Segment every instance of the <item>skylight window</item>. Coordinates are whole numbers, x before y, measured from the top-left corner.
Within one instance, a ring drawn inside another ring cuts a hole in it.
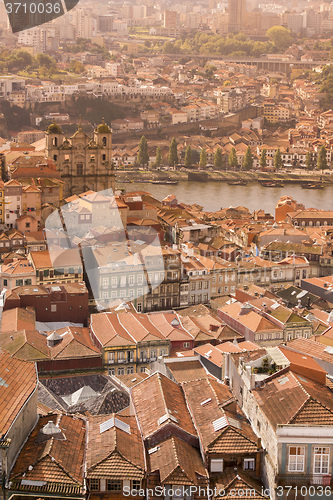
[[[116,427],[121,430],[129,434],[131,434],[130,426],[127,424],[116,418],[113,417],[101,424],[100,425],[100,434],[101,434],[110,429],[113,427]]]
[[[212,422],[213,426],[215,432],[220,430],[228,425],[228,422],[226,417],[224,416]]]

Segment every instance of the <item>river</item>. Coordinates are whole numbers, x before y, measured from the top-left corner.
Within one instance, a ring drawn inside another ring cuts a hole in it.
[[[169,194],[174,194],[177,198],[179,202],[190,204],[196,203],[204,207],[205,211],[215,211],[232,206],[245,206],[251,211],[261,209],[274,215],[275,207],[278,200],[284,195],[290,195],[299,202],[301,202],[308,208],[315,208],[329,210],[333,210],[333,185],[329,185],[323,189],[314,190],[303,189],[299,184],[286,184],[285,187],[277,188],[262,187],[259,183],[251,183],[246,186],[231,186],[224,182],[201,182],[183,181],[176,185],[158,185],[147,183],[129,183],[123,184],[119,181],[116,187],[125,188],[126,192],[135,191],[147,191],[154,195],[160,201]]]

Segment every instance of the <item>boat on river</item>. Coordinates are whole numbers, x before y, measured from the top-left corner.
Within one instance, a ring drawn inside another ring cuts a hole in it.
[[[262,186],[265,187],[275,187],[273,188],[280,187],[284,187],[284,183],[281,181],[259,181]]]

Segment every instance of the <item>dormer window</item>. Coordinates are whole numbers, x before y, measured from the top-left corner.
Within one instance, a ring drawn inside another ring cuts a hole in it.
[[[255,470],[255,459],[253,458],[247,458],[249,459],[244,459],[243,464],[243,469],[246,470]]]

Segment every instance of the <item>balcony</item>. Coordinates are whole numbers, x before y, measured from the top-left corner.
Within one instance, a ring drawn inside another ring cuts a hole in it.
[[[307,474],[291,475],[285,474],[287,475],[278,475],[277,478],[278,485],[295,486],[330,486],[332,482],[332,474]]]

